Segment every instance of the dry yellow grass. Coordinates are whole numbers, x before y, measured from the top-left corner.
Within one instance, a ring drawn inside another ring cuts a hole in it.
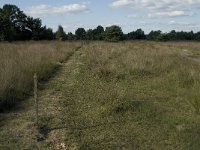
[[[9,104],[14,102],[18,99],[24,98],[28,93],[29,95],[32,88],[33,73],[37,73],[40,80],[46,80],[52,75],[52,71],[55,71],[56,67],[58,67],[59,63],[65,60],[73,51],[73,50],[79,46],[79,43],[59,42],[19,42],[17,43],[0,43],[0,82],[1,83],[0,90],[0,104],[4,103]]]
[[[183,99],[184,99],[190,103],[195,111],[198,113],[200,112],[200,101],[199,96],[200,84],[199,79],[200,81],[200,43],[192,42],[168,42],[164,43],[160,42],[136,41],[131,42],[111,43],[94,43],[90,44],[87,48],[88,61],[89,67],[97,76],[106,78],[110,80],[123,79],[134,77],[134,81],[142,78],[151,79],[156,79],[154,84],[158,87],[172,91],[175,93],[181,92],[184,93]]]

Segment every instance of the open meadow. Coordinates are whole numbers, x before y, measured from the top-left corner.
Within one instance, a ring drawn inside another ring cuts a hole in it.
[[[196,42],[161,42],[139,41],[130,41],[114,43],[93,41],[81,46],[80,42],[36,42],[0,43],[0,103],[2,107],[6,104],[10,104],[14,105],[11,110],[0,113],[0,150],[29,149],[41,149],[70,150],[78,149],[89,150],[115,149],[134,150],[147,150],[151,149],[156,150],[198,150],[200,147],[200,43]],[[33,92],[33,73],[39,74],[39,126],[37,127],[35,123],[34,101],[31,95]]]

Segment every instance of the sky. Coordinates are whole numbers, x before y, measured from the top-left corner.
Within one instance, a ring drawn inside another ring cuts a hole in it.
[[[51,28],[56,31],[59,25],[63,25],[65,32],[74,32],[79,27],[83,27],[86,29],[93,29],[100,25],[104,27],[114,25],[118,25],[122,27],[124,34],[135,30],[141,28],[147,33],[153,30],[161,30],[164,32],[168,32],[172,30],[182,31],[180,30],[189,31],[194,30],[192,31],[196,32],[200,31],[200,0],[41,0],[0,0],[0,8],[5,4],[12,4],[16,5],[28,15],[41,18],[44,25]]]

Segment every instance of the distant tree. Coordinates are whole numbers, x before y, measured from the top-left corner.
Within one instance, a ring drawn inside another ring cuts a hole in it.
[[[104,28],[100,25],[99,26],[98,25],[96,29],[98,33],[103,33],[104,32]]]
[[[41,26],[40,33],[40,39],[43,40],[51,40],[55,39],[55,37],[52,29],[51,28],[47,28],[46,26],[42,27]]]
[[[89,40],[94,40],[94,34],[92,29],[88,29],[90,30],[87,30],[86,35],[86,39]]]
[[[31,39],[31,32],[27,27],[27,17],[18,7],[14,5],[7,4],[5,5],[4,5],[2,10],[3,14],[4,21],[5,25],[4,30],[4,36],[5,40],[10,40],[8,41],[15,40],[24,40]]]
[[[142,29],[138,29],[135,31],[136,35],[136,39],[145,39],[146,37],[144,31]]]
[[[180,32],[176,32],[176,39],[179,40],[194,40],[195,39],[193,31],[190,32],[186,32],[182,31]]]
[[[78,40],[85,40],[86,38],[86,32],[84,28],[78,28],[75,32],[75,34]]]
[[[200,41],[200,32],[196,32],[198,33],[195,33],[194,38],[194,40]]]
[[[104,36],[105,40],[115,42],[122,40],[123,40],[123,33],[121,27],[114,25],[113,26],[107,27],[104,33]]]
[[[3,11],[0,7],[0,41],[3,40],[4,40],[4,35],[5,25],[5,21]]]
[[[10,5],[6,4],[6,6],[5,4],[1,10],[1,16],[0,14],[1,19],[0,19],[2,23],[1,28],[3,33],[1,33],[3,38],[6,40],[11,41],[19,38],[24,31],[25,29],[25,22],[26,16],[18,7],[14,5]],[[18,38],[17,36],[18,33]]]
[[[162,32],[160,30],[156,31],[153,31],[153,30],[148,34],[147,39],[150,40],[154,40],[158,41],[162,39]]]
[[[171,41],[177,40],[177,34],[175,30],[173,30],[167,34],[168,41],[169,40],[173,40]]]
[[[64,31],[63,27],[60,25],[59,24],[58,29],[56,33],[56,39],[61,40],[65,40],[67,36],[65,32]]]
[[[136,38],[135,31],[133,31],[131,32],[126,35],[123,36],[125,36],[127,40],[135,40]]]
[[[27,26],[30,30],[35,31],[39,30],[41,28],[42,24],[42,23],[41,19],[37,18],[35,19],[32,17],[28,16],[26,20],[27,20],[26,23],[27,21]]]
[[[126,38],[130,40],[141,39],[146,39],[146,36],[143,30],[141,29],[136,29],[138,30],[128,33],[129,34],[125,37],[128,37]]]
[[[189,32],[188,32],[186,41],[187,40],[194,40],[195,38],[194,32],[192,31],[191,31]]]
[[[128,34],[123,34],[123,39],[126,40],[130,40],[128,36]]]
[[[0,20],[1,24],[0,35],[0,39],[9,40],[7,41],[18,40],[31,40],[31,39],[35,40],[39,40],[54,39],[54,35],[52,29],[48,28],[45,27],[47,26],[42,27],[42,23],[40,19],[38,18],[34,19],[33,17],[26,16],[17,6],[13,5],[7,5],[6,3],[0,11]]]
[[[93,34],[94,38],[92,39],[97,40],[103,40],[104,27],[103,29],[103,27],[99,25],[98,27],[97,25],[97,28],[93,30]]]
[[[67,39],[70,40],[76,40],[76,38],[74,34],[70,32],[67,34]]]
[[[28,16],[26,20],[26,24],[27,24],[26,28],[30,31],[31,31],[33,41],[34,40],[40,40],[39,34],[40,36],[41,32],[40,34],[42,26],[42,22],[39,18],[33,19],[35,18],[31,17]]]

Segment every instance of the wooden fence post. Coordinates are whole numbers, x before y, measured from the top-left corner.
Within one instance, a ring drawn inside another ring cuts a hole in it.
[[[35,116],[36,114],[35,119],[37,127],[38,125],[38,99],[37,88],[38,84],[37,86],[38,82],[37,79],[37,75],[35,72],[34,77],[34,93],[35,107]]]

